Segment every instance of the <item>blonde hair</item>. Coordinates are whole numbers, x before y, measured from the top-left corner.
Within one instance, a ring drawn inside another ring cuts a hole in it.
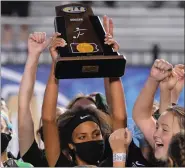
[[[185,109],[182,107],[178,106],[175,106],[171,107],[166,110],[167,112],[171,112],[173,115],[173,116],[177,117],[178,123],[180,127],[180,133],[184,134],[185,132]]]

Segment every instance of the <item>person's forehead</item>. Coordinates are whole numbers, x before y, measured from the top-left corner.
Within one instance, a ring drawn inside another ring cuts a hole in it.
[[[163,113],[162,113],[158,120],[158,123],[161,124],[165,124],[169,126],[173,126],[171,125],[176,124],[178,123],[178,120],[176,116],[171,113],[173,112],[165,112]]]
[[[82,98],[78,100],[74,103],[73,107],[74,106],[81,105],[85,105],[94,104],[92,101],[86,98]]]
[[[74,133],[77,134],[83,132],[83,133],[87,133],[96,130],[94,129],[98,129],[100,127],[94,122],[90,121],[86,121],[86,122],[80,124],[75,128]]]

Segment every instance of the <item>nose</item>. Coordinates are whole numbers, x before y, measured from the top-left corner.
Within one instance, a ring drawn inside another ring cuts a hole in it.
[[[153,135],[153,138],[154,140],[160,137],[160,133],[159,129],[155,131]]]
[[[89,141],[93,141],[93,138],[90,134],[87,139]]]

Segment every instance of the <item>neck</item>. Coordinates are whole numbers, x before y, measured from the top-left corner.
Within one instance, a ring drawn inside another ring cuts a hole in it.
[[[2,153],[1,156],[1,161],[2,163],[8,160],[8,156],[6,151]]]

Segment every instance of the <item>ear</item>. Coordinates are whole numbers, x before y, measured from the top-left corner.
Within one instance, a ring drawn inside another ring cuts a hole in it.
[[[74,145],[70,143],[68,145],[71,150],[74,150]]]

